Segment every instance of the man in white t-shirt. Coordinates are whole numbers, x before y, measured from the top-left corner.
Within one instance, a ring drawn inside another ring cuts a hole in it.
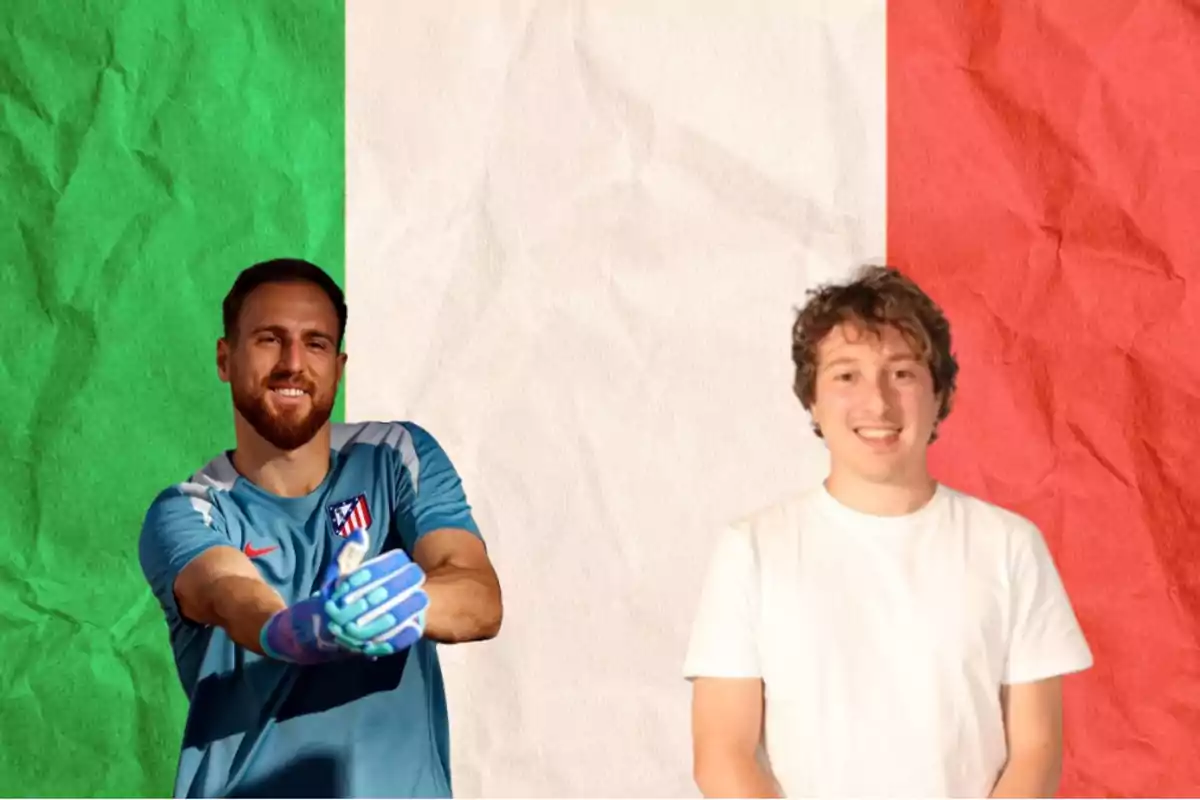
[[[1057,791],[1061,759],[1061,676],[1089,668],[1092,657],[1041,533],[1028,519],[937,483],[927,471],[926,451],[950,410],[958,367],[951,353],[949,324],[929,297],[897,271],[872,266],[847,285],[821,287],[798,315],[792,335],[797,394],[831,453],[830,475],[819,486],[730,526],[718,538],[699,603],[684,671],[693,684],[694,775],[707,797],[1010,797],[1050,797]]]

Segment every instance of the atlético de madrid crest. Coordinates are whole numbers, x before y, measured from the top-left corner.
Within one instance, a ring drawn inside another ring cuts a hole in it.
[[[337,502],[328,506],[327,510],[335,532],[341,537],[348,537],[355,529],[367,529],[371,523],[371,516],[365,494],[361,494],[354,498]]]

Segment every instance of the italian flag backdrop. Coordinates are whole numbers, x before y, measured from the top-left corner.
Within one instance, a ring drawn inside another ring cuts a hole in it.
[[[1195,795],[1200,789],[1200,483],[1200,349],[1200,13],[1185,0],[711,2],[186,0],[21,2],[0,10],[0,333],[0,535],[0,793],[24,795],[167,795],[187,704],[173,670],[164,622],[137,566],[138,527],[150,499],[233,443],[230,401],[213,367],[222,298],[239,270],[266,257],[308,257],[333,273],[349,294],[348,371],[337,419],[414,419],[437,435],[461,471],[506,589],[506,623],[498,640],[442,649],[450,695],[455,789],[464,796],[692,796],[687,685],[678,677],[704,563],[719,525],[821,479],[828,457],[790,391],[789,323],[807,288],[884,259],[910,272],[948,312],[963,370],[958,402],[931,457],[937,478],[1032,518],[1044,531],[1096,657],[1096,667],[1066,682],[1064,795]]]

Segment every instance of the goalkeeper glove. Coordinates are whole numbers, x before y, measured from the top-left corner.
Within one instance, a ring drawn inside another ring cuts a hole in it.
[[[314,595],[272,615],[260,633],[260,643],[267,656],[298,664],[317,664],[355,654],[378,656],[399,652],[415,643],[424,632],[424,615],[429,601],[423,590],[424,572],[401,550],[390,551],[362,564],[362,559],[368,549],[369,537],[365,530],[355,530],[344,542],[327,571],[320,589]]]

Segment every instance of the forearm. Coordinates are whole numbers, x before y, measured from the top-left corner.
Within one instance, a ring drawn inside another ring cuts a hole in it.
[[[695,778],[698,788],[706,798],[727,798],[734,797],[757,798],[780,798],[782,795],[774,779],[766,769],[752,755],[710,757],[696,769]]]
[[[499,584],[494,574],[488,571],[445,565],[428,572],[424,588],[429,598],[425,627],[425,636],[435,641],[446,643],[458,643],[490,639],[499,632],[502,619],[502,603]]]
[[[211,623],[223,628],[236,644],[263,656],[260,638],[263,627],[271,616],[286,607],[286,603],[274,589],[259,579],[241,576],[228,576],[215,581],[211,587],[209,614]]]
[[[1057,751],[1053,748],[1048,747],[1044,749],[1010,757],[990,795],[993,798],[1043,798],[1056,796],[1059,784],[1061,760]]]

